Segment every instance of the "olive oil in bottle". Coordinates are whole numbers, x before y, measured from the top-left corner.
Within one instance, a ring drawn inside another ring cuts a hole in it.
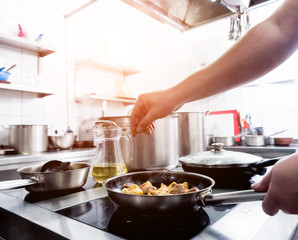
[[[102,183],[107,179],[114,176],[121,174],[127,173],[127,169],[125,163],[100,163],[102,164],[97,164],[93,166],[92,175],[94,178],[98,183]]]

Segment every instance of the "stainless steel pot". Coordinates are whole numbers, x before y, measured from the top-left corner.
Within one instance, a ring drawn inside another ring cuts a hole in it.
[[[16,149],[16,151],[22,154],[30,154],[43,152],[47,151],[48,145],[48,126],[46,125],[10,125],[9,128],[9,146],[12,148]]]
[[[243,134],[239,134],[235,136],[216,136],[215,139],[215,143],[223,143],[225,147],[226,146],[231,146],[235,145],[236,139],[236,138],[246,135],[245,133],[241,133]]]
[[[175,115],[171,115],[169,116],[155,121],[155,128],[151,136],[144,133],[138,134],[136,137],[132,138],[133,152],[133,156],[131,160],[130,153],[130,149],[129,142],[124,139],[120,140],[121,151],[128,171],[145,170],[173,169],[177,166],[179,162],[178,131],[178,117]],[[114,122],[125,131],[130,132],[130,116],[114,116],[110,117],[102,117],[98,120],[110,120]]]
[[[192,153],[206,151],[207,137],[205,127],[205,112],[177,112],[176,114],[178,117],[179,144],[179,156],[184,156]]]
[[[264,146],[265,144],[265,137],[262,135],[247,135],[245,138],[246,145],[251,146]]]

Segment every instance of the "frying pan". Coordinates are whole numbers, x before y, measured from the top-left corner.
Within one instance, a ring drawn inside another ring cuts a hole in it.
[[[284,157],[280,157],[269,159],[263,159],[262,157],[246,153],[239,152],[233,151],[226,151],[222,149],[223,144],[219,143],[211,145],[215,148],[213,150],[205,152],[200,152],[188,155],[184,157],[179,158],[181,164],[184,171],[198,173],[212,177],[216,182],[216,187],[229,186],[227,187],[235,186],[237,183],[236,179],[243,182],[249,180],[253,176],[257,174],[264,175],[267,171],[266,167],[273,165],[279,160]]]
[[[149,215],[191,210],[198,206],[203,206],[215,204],[230,203],[243,202],[264,199],[265,193],[256,192],[252,190],[249,190],[216,194],[211,194],[211,190],[215,183],[213,179],[207,176],[195,173],[158,171],[145,171],[143,172],[135,172],[113,177],[104,181],[103,186],[107,191],[109,198],[118,206],[132,209],[144,214],[149,214]],[[188,182],[189,188],[198,187],[199,191],[181,194],[167,195],[138,195],[122,193],[121,188],[124,183],[134,183],[140,185],[149,180],[154,186],[159,187],[161,183],[168,185],[174,181],[178,183]]]
[[[24,167],[17,170],[21,176],[22,179],[5,181],[0,182],[0,190],[5,190],[18,188],[25,187],[30,192],[49,192],[67,190],[78,188],[82,187],[86,182],[91,164],[85,163],[76,162],[69,165],[69,170],[61,172],[41,172],[42,165],[37,165],[28,167]]]

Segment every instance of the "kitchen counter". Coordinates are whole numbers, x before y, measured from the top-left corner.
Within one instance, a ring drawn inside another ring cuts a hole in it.
[[[103,239],[112,240],[121,238],[91,226],[64,216],[54,212],[65,208],[96,199],[100,199],[107,196],[106,191],[101,187],[96,187],[83,192],[79,192],[49,200],[42,201],[34,204],[16,198],[11,194],[0,193],[0,223],[1,225],[0,236],[12,236],[16,239],[21,236],[26,239],[81,239]],[[231,239],[275,239],[279,240],[290,239],[294,240],[297,239],[297,229],[298,215],[290,215],[279,212],[276,216],[271,217],[262,212],[261,201],[251,202],[238,204],[229,212],[213,224],[206,228],[196,236],[190,239],[210,239],[215,240],[220,239],[224,240]],[[87,212],[85,217],[89,217]]]

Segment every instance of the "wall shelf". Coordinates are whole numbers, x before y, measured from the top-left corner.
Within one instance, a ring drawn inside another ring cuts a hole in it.
[[[25,92],[34,93],[38,94],[38,97],[43,97],[55,94],[55,92],[53,91],[49,91],[42,88],[28,85],[18,84],[10,84],[0,83],[0,90],[2,89],[14,91]]]
[[[130,98],[112,97],[106,97],[100,96],[93,94],[82,97],[76,98],[76,101],[77,103],[82,102],[86,100],[102,101],[111,102],[117,102],[122,103],[126,105],[130,105],[135,103],[136,101],[136,99],[134,98]]]
[[[124,76],[127,76],[135,74],[140,72],[140,70],[138,70],[132,67],[127,67],[118,65],[102,63],[100,62],[88,59],[79,59],[81,60],[76,60],[76,66],[79,67],[84,67],[88,68],[101,70],[108,71],[118,72],[123,73]]]
[[[56,50],[53,49],[38,42],[33,41],[26,39],[18,37],[5,35],[4,34],[0,34],[0,44],[20,49],[24,49],[27,50],[32,51],[38,54],[39,57],[43,57],[55,52]]]

